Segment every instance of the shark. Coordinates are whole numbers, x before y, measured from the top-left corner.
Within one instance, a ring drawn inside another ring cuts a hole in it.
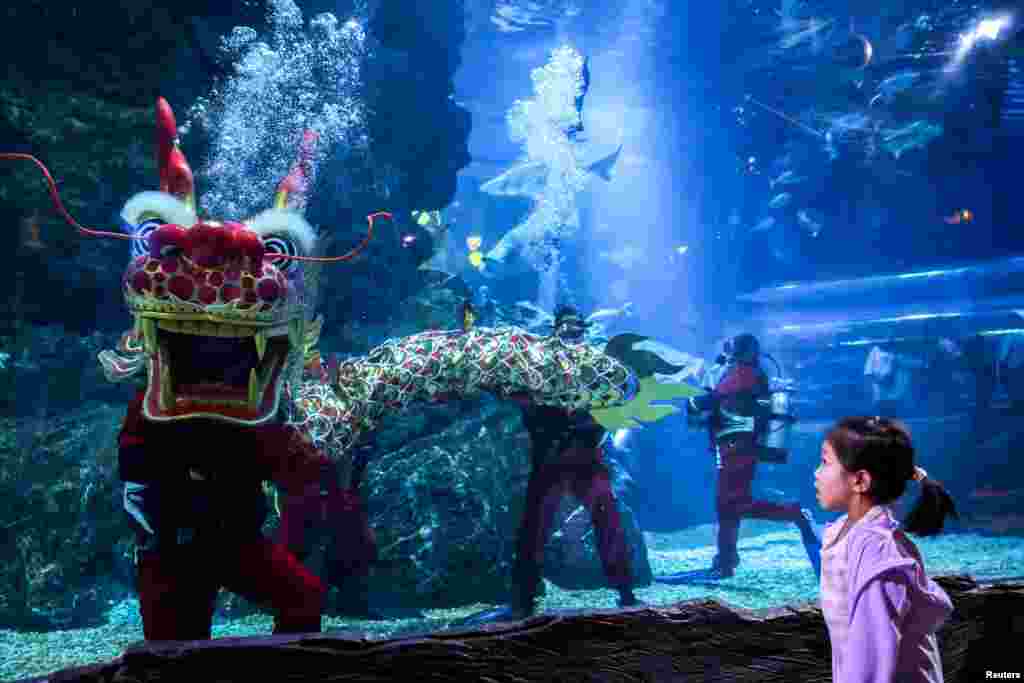
[[[563,182],[561,178],[551,177],[559,173],[543,161],[529,161],[519,164],[482,185],[480,190],[494,196],[530,197],[535,203],[534,210],[521,222],[505,233],[492,249],[483,256],[480,272],[485,278],[502,279],[530,271],[545,272],[559,262],[559,250],[564,239],[575,235],[580,224],[579,209],[574,201],[559,202],[550,200],[550,190],[553,185]],[[597,178],[608,183],[613,177],[614,169],[623,149],[620,143],[615,151],[584,167],[585,183]]]

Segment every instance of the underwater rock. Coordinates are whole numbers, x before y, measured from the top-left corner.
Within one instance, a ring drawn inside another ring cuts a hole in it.
[[[556,517],[556,530],[545,547],[544,577],[561,588],[586,590],[604,588],[609,585],[595,545],[595,533],[589,513],[573,499],[566,497]],[[634,512],[620,497],[616,498],[627,542],[631,550],[630,559],[634,587],[650,586],[653,577],[643,532],[638,528]]]
[[[369,24],[370,33],[381,43],[380,57],[367,64],[368,104],[373,113],[369,120],[372,155],[381,163],[389,164],[400,170],[400,187],[393,188],[410,209],[443,209],[455,196],[457,171],[469,164],[468,139],[471,127],[471,113],[452,99],[454,74],[461,61],[460,48],[465,39],[463,3],[456,0],[381,0]]]
[[[516,405],[490,400],[431,407],[389,420],[377,437],[378,455],[370,460],[362,490],[367,499],[371,525],[377,535],[381,559],[371,572],[371,591],[392,596],[395,605],[419,607],[501,601],[509,590],[508,577],[529,469],[528,442]]]
[[[588,511],[572,497],[566,497],[562,502],[555,518],[554,532],[545,547],[544,577],[561,588],[589,590],[607,587],[608,583],[596,546],[594,528]],[[645,538],[629,502],[629,496],[636,491],[636,483],[628,471],[622,453],[614,448],[604,448],[604,455],[609,471],[621,521],[630,550],[630,564],[634,587],[649,586],[653,578]]]
[[[494,681],[606,681],[635,680],[704,682],[830,680],[831,658],[826,628],[820,609],[808,604],[752,611],[706,599],[667,606],[549,613],[520,622],[488,625],[466,630],[421,634],[386,640],[365,639],[361,634],[343,633],[235,638],[202,641],[136,644],[114,661],[64,671],[31,681],[57,680],[67,683],[98,683],[190,680],[249,681],[255,666],[268,677],[286,677],[290,681],[386,681],[406,679],[411,671],[429,672],[431,681],[489,680]],[[1020,633],[1019,615],[1024,609],[1024,583],[980,585],[965,577],[935,577],[952,598],[956,611],[938,633],[945,681],[986,680],[985,671],[1018,671],[1019,655],[1008,644],[1007,634]]]
[[[133,579],[128,540],[129,527],[122,513],[116,472],[117,460],[116,438],[125,409],[94,403],[66,415],[4,419],[0,446],[0,499],[6,501],[0,511],[0,595],[5,595],[5,606],[0,612],[0,628],[74,628],[97,624],[108,602],[130,593]]]

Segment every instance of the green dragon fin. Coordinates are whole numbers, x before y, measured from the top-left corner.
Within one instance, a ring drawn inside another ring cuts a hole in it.
[[[680,411],[679,407],[671,405],[652,405],[652,401],[669,401],[688,398],[700,394],[701,390],[684,383],[672,382],[659,382],[655,375],[640,378],[638,395],[627,404],[618,407],[595,409],[589,411],[595,420],[609,431],[626,428],[635,428],[655,422]]]

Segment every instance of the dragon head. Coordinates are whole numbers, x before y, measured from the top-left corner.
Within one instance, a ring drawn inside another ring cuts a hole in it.
[[[244,220],[214,220],[197,213],[192,172],[179,146],[175,117],[165,98],[157,99],[156,132],[159,191],[143,191],[130,198],[122,208],[123,233],[89,229],[78,224],[64,209],[49,171],[38,159],[28,154],[0,153],[0,158],[31,160],[44,172],[56,209],[83,235],[131,239],[132,259],[122,277],[122,291],[135,323],[132,331],[125,335],[117,353],[106,351],[99,355],[108,377],[117,381],[148,372],[143,413],[149,420],[164,421],[205,418],[248,425],[265,423],[276,416],[285,380],[300,375],[307,360],[320,361],[313,347],[319,334],[319,320],[310,321],[313,283],[303,263],[347,261],[357,255],[372,238],[374,217],[391,215],[383,211],[368,216],[369,230],[362,242],[343,256],[313,257],[318,235],[302,215],[312,176],[316,133],[305,131],[296,161],[278,186],[273,207]]]
[[[120,214],[127,231],[142,239],[132,242],[133,257],[122,278],[123,295],[135,322],[135,334],[148,357],[148,379],[143,412],[148,419],[160,421],[202,417],[253,425],[272,419],[278,411],[285,367],[300,360],[304,351],[306,298],[302,268],[296,260],[275,257],[309,256],[315,248],[316,233],[301,214],[309,181],[315,135],[307,131],[292,171],[279,185],[274,207],[242,221],[215,220],[197,215],[192,174],[176,139],[176,126],[170,106],[161,98],[157,105],[157,155],[161,190],[141,192],[127,200]]]

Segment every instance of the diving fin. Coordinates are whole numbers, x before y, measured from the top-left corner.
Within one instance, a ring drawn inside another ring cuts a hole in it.
[[[475,613],[462,619],[453,622],[450,626],[459,628],[466,627],[474,627],[497,622],[510,622],[525,619],[533,615],[532,611],[528,612],[510,605],[504,605],[499,607]]]
[[[721,571],[715,568],[706,569],[693,570],[664,575],[655,575],[652,580],[657,583],[662,583],[670,585],[716,585],[718,581],[727,578]]]

